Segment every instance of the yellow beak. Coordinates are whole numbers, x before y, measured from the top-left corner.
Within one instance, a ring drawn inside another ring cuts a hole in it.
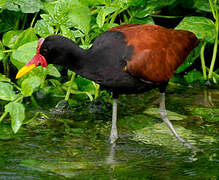
[[[16,80],[17,79],[21,77],[27,73],[29,72],[36,67],[38,67],[34,64],[33,64],[26,66],[26,65],[19,70],[16,76]]]

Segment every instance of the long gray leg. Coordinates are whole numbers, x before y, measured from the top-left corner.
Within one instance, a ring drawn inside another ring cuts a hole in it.
[[[114,98],[113,101],[112,117],[112,125],[110,137],[110,143],[112,144],[117,140],[118,136],[117,128],[116,124],[117,120],[117,107],[118,99],[116,98]]]
[[[160,114],[162,119],[166,124],[172,132],[177,139],[182,142],[186,142],[185,140],[178,135],[174,128],[172,124],[168,119],[167,110],[166,112],[165,103],[165,93],[160,93]]]

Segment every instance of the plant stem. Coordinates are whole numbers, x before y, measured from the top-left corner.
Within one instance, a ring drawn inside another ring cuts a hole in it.
[[[25,27],[25,25],[27,21],[27,14],[25,14],[23,15],[24,19],[23,17],[23,22],[21,28],[22,29],[26,28]]]
[[[33,104],[33,105],[35,108],[39,108],[39,106],[33,95],[31,95],[31,100]]]
[[[202,68],[203,74],[204,79],[206,80],[207,79],[206,70],[205,62],[204,53],[205,47],[207,43],[206,41],[205,41],[202,46],[201,48],[200,55]]]
[[[38,13],[35,13],[34,18],[32,19],[30,27],[32,28],[36,18]]]
[[[8,112],[5,111],[0,118],[0,122],[7,116]]]
[[[218,25],[219,27],[218,17],[219,19],[218,15],[218,11],[216,8],[216,16],[215,14],[216,18],[215,16],[216,19],[215,24],[216,32],[216,36],[214,44],[213,53],[211,62],[210,69],[208,76],[209,80],[212,76],[212,75],[214,67],[216,60],[217,53],[218,41],[218,33],[219,29]]]
[[[68,101],[70,96],[72,86],[74,78],[75,78],[75,74],[73,72],[72,74],[69,86],[68,85],[68,89],[65,97],[65,101]]]
[[[45,87],[45,82],[47,74],[47,69],[46,68],[42,68],[43,73],[42,82],[40,86],[41,88]]]
[[[0,122],[7,116],[8,112],[5,111],[0,118]],[[15,100],[14,103],[16,103],[22,99],[23,99],[23,96],[21,96]]]
[[[9,53],[15,51],[12,49],[8,49],[10,50],[4,50],[1,52],[5,53]]]
[[[216,20],[218,19],[216,19],[216,15],[213,5],[212,0],[209,0],[209,2],[211,9],[213,15]],[[215,3],[216,5],[216,2]]]
[[[119,10],[114,13],[113,14],[111,17],[110,23],[114,23],[115,20],[118,15],[125,10],[127,9],[125,8],[123,8]]]
[[[150,16],[152,17],[165,18],[170,18],[168,19],[177,18],[182,18],[184,16],[169,16],[163,15],[159,15],[153,14],[155,15],[151,14]]]

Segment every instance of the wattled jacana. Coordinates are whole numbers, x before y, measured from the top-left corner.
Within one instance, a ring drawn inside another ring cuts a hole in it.
[[[167,113],[165,107],[165,90],[169,80],[173,75],[176,68],[182,64],[192,49],[194,49],[199,43],[199,41],[193,33],[182,30],[167,29],[157,25],[143,25],[132,24],[128,25],[122,25],[111,29],[97,37],[91,48],[87,50],[84,50],[78,47],[74,42],[67,38],[59,35],[51,35],[44,39],[42,37],[38,43],[37,54],[20,70],[15,78],[19,78],[37,66],[47,67],[47,63],[58,64],[66,67],[86,78],[94,81],[113,93],[113,102],[112,125],[110,138],[110,142],[114,143],[118,137],[116,124],[117,118],[117,101],[119,94],[140,93],[148,91],[154,88],[158,88],[160,91],[160,113],[161,117],[179,141],[185,142],[184,139],[179,136],[168,119]]]

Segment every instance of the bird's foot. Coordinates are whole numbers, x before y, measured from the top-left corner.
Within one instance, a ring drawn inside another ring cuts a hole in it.
[[[118,136],[117,129],[114,129],[114,127],[111,131],[110,140],[111,145],[112,144],[115,143],[118,138]]]

